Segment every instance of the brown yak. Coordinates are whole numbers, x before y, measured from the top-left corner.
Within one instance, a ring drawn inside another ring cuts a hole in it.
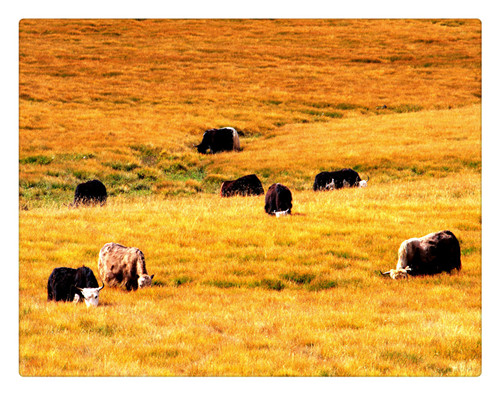
[[[125,287],[128,291],[151,286],[154,275],[149,276],[146,269],[144,254],[138,248],[132,247],[128,247],[115,243],[106,243],[99,252],[98,268],[101,279],[104,283],[111,287]]]

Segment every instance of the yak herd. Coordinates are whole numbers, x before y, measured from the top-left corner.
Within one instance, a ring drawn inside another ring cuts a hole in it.
[[[95,275],[90,268],[83,266],[77,269],[62,267],[55,268],[50,275],[47,286],[48,300],[61,301],[85,301],[87,306],[97,306],[99,293],[105,285],[112,287],[120,287],[128,291],[151,286],[154,275],[147,274],[144,253],[137,248],[124,246],[116,243],[107,243],[99,250],[98,269],[103,284],[100,288]],[[398,260],[396,268],[383,273],[394,279],[408,278],[408,276],[429,275],[461,269],[461,255],[459,242],[451,231],[444,230],[418,238],[413,238],[403,241],[398,252]],[[241,150],[238,133],[234,128],[227,127],[219,129],[210,129],[205,132],[201,143],[195,146],[199,153],[205,154],[208,152],[212,154],[223,151],[237,151]],[[331,172],[323,171],[316,175],[313,186],[313,191],[324,191],[350,187],[367,187],[367,180],[362,180],[355,170],[347,168]],[[269,188],[265,196],[265,213],[278,217],[292,214],[292,194],[289,188],[279,183],[274,183]],[[237,179],[223,182],[220,191],[220,197],[261,195],[265,193],[262,184],[255,173]],[[105,205],[107,198],[106,186],[97,179],[77,185],[71,207],[77,207],[81,205]]]

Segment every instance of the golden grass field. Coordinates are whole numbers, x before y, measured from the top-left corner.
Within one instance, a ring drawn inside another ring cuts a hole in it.
[[[20,21],[19,220],[19,371],[22,376],[479,376],[481,372],[481,24],[474,20],[26,20]],[[104,287],[96,309],[70,303],[47,303],[46,281],[54,267],[88,265],[98,277],[97,262],[100,247],[111,241],[143,250],[149,274],[155,274],[152,288],[130,292]],[[449,228],[461,242],[462,272],[392,281],[379,273],[395,267],[401,241]],[[276,181],[291,187],[295,214],[277,219],[264,214],[264,197],[219,198],[220,182],[251,173],[259,175],[265,190]],[[230,125],[241,131],[242,151],[203,156],[194,149],[205,129]],[[317,172],[352,167],[369,180],[368,187],[313,193],[311,189]],[[103,207],[68,209],[77,183],[99,177],[109,190],[108,204]]]

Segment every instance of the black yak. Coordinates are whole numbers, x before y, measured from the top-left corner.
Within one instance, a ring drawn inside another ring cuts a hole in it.
[[[292,196],[291,192],[289,188],[279,183],[275,183],[270,186],[266,194],[265,199],[265,212],[270,215],[274,215],[279,216],[285,214],[291,214],[292,204]]]
[[[313,187],[314,191],[322,190],[326,190],[339,189],[345,187],[362,186],[366,186],[366,181],[361,179],[358,173],[352,169],[345,168],[338,171],[328,172],[324,171],[316,175]]]
[[[252,174],[241,177],[236,180],[226,181],[223,182],[221,187],[220,194],[221,197],[228,197],[238,195],[246,196],[253,195],[259,195],[264,194],[264,190],[261,182],[255,174]]]
[[[100,204],[101,206],[105,204],[107,199],[107,193],[106,188],[102,182],[95,179],[78,185],[75,190],[74,199],[72,206],[76,207],[79,205],[89,205]]]
[[[48,300],[63,301],[72,301],[76,302],[84,300],[88,306],[97,306],[99,293],[104,286],[99,287],[98,283],[91,269],[85,266],[76,269],[65,267],[59,267],[54,269],[49,277],[47,286]]]

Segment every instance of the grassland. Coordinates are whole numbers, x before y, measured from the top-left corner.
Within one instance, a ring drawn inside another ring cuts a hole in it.
[[[239,21],[165,20],[23,20],[20,24],[20,121],[19,186],[20,202],[19,311],[20,373],[24,376],[110,375],[187,376],[478,376],[481,372],[481,27],[477,20],[245,20]],[[53,267],[87,265],[97,273],[98,250],[109,240],[139,247],[145,254],[149,273],[155,274],[154,287],[133,293],[104,288],[98,309],[46,302],[46,281]],[[394,282],[379,274],[395,265],[400,241],[442,229],[451,229],[461,242],[463,272]],[[256,172],[266,188],[278,180],[293,190],[294,215],[278,219],[265,216],[263,197],[221,199],[216,193],[222,180]],[[208,127],[233,126],[242,131],[242,151],[203,157],[191,149]],[[315,193],[311,189],[316,172],[350,166],[370,179],[368,188]],[[106,207],[68,209],[76,182],[96,177],[104,181],[111,195]]]

